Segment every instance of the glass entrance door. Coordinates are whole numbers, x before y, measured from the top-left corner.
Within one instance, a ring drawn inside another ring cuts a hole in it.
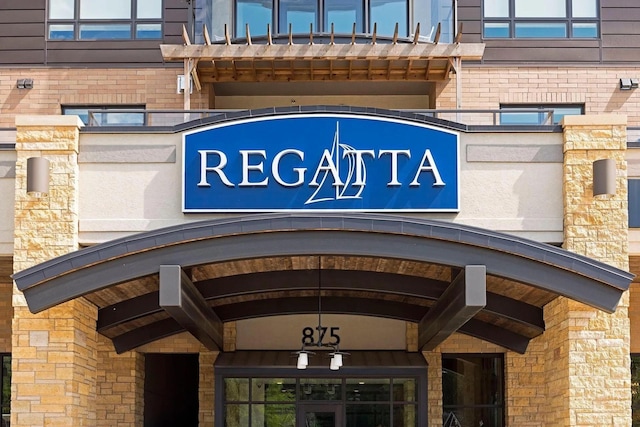
[[[343,427],[342,420],[342,405],[338,404],[300,404],[298,410],[298,423],[296,427]]]

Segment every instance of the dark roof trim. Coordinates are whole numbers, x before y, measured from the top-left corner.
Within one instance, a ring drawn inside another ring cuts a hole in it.
[[[627,290],[634,275],[601,262],[554,247],[518,237],[453,223],[380,214],[328,214],[277,214],[255,215],[183,224],[119,239],[67,254],[14,274],[13,278],[19,290],[23,291],[31,311],[35,313],[72,299],[122,282],[157,273],[161,264],[180,265],[184,268],[209,263],[265,257],[332,254],[402,259],[447,265],[461,268],[466,265],[479,264],[486,265],[488,274],[524,283],[559,294],[609,312],[614,312],[623,292]]]

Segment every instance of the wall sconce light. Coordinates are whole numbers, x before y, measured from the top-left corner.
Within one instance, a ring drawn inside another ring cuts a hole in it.
[[[616,165],[614,159],[601,159],[593,162],[593,197],[602,196],[606,197],[615,195],[616,191]]]
[[[640,83],[639,79],[635,78],[620,78],[619,84],[620,90],[629,90],[634,89],[639,87],[639,83]]]
[[[34,83],[33,79],[28,78],[26,79],[18,79],[16,85],[18,89],[32,89],[34,85]]]
[[[27,159],[27,193],[35,196],[47,195],[49,191],[49,160],[41,157],[32,157]]]
[[[193,80],[190,75],[188,79],[185,78],[184,74],[182,74],[177,76],[176,88],[176,93],[181,94],[179,93],[184,93],[185,87],[186,89],[187,81],[188,81],[190,89],[189,93],[193,93]]]

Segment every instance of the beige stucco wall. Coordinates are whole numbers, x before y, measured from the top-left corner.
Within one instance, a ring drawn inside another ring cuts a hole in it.
[[[458,222],[514,234],[546,242],[561,242],[562,234],[561,166],[561,133],[520,133],[512,134],[490,133],[462,133],[460,137],[460,213],[446,213],[414,214],[418,216]],[[100,134],[82,133],[80,144],[80,240],[82,244],[92,244],[131,234],[185,222],[223,216],[214,214],[183,214],[181,210],[181,134]]]
[[[404,350],[407,346],[405,331],[407,323],[398,320],[378,318],[367,316],[358,316],[326,314],[321,317],[323,327],[339,327],[338,333],[342,342],[341,350],[363,350],[373,348],[383,350]],[[288,315],[242,320],[236,322],[236,349],[241,350],[254,350],[258,349],[275,350],[288,350],[301,347],[301,332],[303,328],[308,327],[315,328],[318,324],[318,315]],[[333,340],[327,333],[325,342]]]

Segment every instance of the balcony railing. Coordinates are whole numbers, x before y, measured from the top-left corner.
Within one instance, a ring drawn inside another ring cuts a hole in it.
[[[147,128],[170,127],[192,121],[237,113],[244,110],[219,109],[213,110],[150,110],[128,109],[114,109],[112,110],[89,110],[87,126],[91,128],[102,127],[143,127]],[[398,110],[405,113],[411,113],[471,126],[507,126],[516,128],[525,126],[532,127],[552,126],[557,124],[557,120],[552,109],[523,109],[495,110],[488,110],[484,109],[470,110],[422,109]],[[291,111],[291,107],[273,107],[273,108],[253,110],[261,115],[266,115],[270,110],[276,113],[280,111],[284,112]],[[350,111],[349,107],[338,107],[334,110],[327,106],[327,111],[331,112],[346,108],[345,112]],[[304,112],[306,107],[295,107],[296,112]],[[353,113],[362,112],[362,108],[353,107]],[[316,112],[323,111],[322,107],[308,112]],[[376,110],[381,112],[386,110]]]

